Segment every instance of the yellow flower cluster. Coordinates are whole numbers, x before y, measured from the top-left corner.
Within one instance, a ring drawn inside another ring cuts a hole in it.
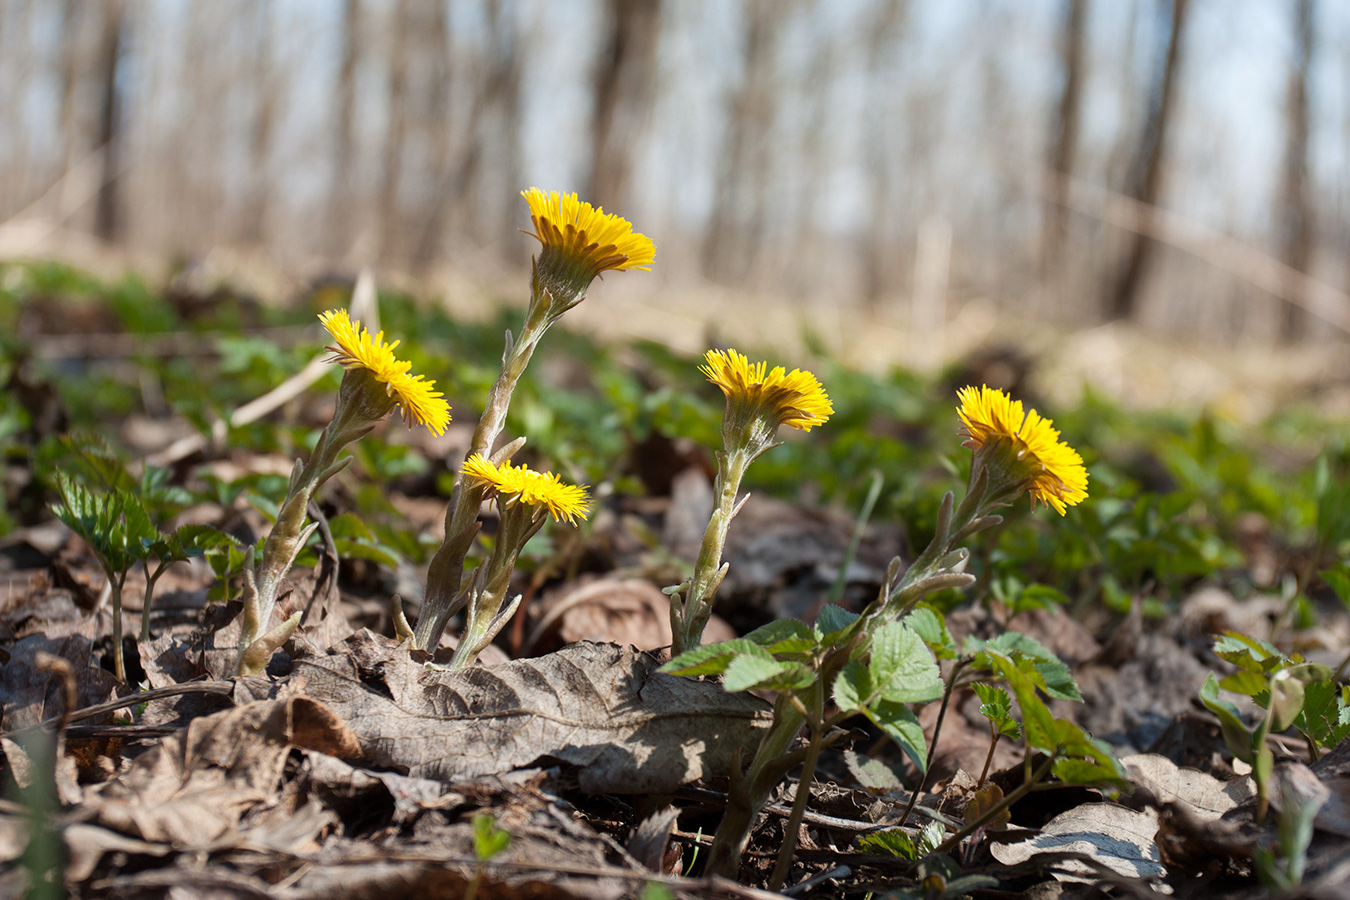
[[[747,357],[733,349],[726,351],[709,350],[700,371],[732,401],[760,408],[777,419],[777,423],[807,431],[826,422],[833,412],[833,406],[822,385],[812,373],[797,369],[788,372],[781,366],[769,370],[766,362],[750,363]]]
[[[580,200],[575,193],[564,195],[556,191],[544,192],[536,187],[521,192],[530,208],[534,231],[529,233],[541,242],[545,251],[553,251],[570,265],[589,273],[587,280],[606,270],[648,269],[654,260],[654,245],[650,238],[635,232],[627,220]]]
[[[957,410],[967,438],[964,445],[977,451],[990,443],[1007,440],[1019,463],[1030,468],[1035,473],[1029,489],[1033,506],[1038,501],[1064,515],[1068,506],[1077,504],[1087,497],[1088,474],[1079,453],[1067,444],[1059,440],[1060,432],[1052,427],[1053,423],[1034,410],[1024,411],[1022,401],[1014,401],[1002,391],[984,386],[978,389],[968,386],[957,392],[962,406]]]
[[[516,466],[507,461],[497,465],[481,454],[474,454],[464,463],[462,473],[492,491],[504,496],[509,496],[536,508],[546,508],[555,520],[564,520],[575,525],[575,518],[585,519],[588,511],[588,496],[586,487],[566,484],[556,474],[531,470],[526,465]]]
[[[357,321],[353,321],[346,310],[336,309],[320,314],[319,318],[337,344],[326,348],[334,353],[330,361],[339,363],[346,370],[364,369],[385,386],[400,408],[405,423],[410,426],[414,423],[423,424],[438,436],[443,434],[450,420],[450,408],[440,392],[434,390],[435,382],[409,373],[411,363],[397,358],[393,353],[401,341],[396,340],[386,345],[383,340],[383,330],[373,336]]]

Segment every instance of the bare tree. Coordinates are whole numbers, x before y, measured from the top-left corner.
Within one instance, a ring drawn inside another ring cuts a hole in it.
[[[102,90],[97,143],[103,152],[102,178],[96,201],[95,232],[103,241],[114,242],[120,238],[123,224],[120,191],[122,97],[118,77],[123,48],[124,11],[121,0],[106,0],[100,45],[99,74]]]
[[[379,248],[376,257],[386,257],[396,242],[399,208],[398,197],[404,154],[404,143],[407,124],[408,78],[411,20],[411,0],[398,0],[393,9],[392,37],[389,53],[388,119],[385,130],[382,185],[378,201]]]
[[[1296,0],[1294,7],[1294,44],[1287,91],[1286,114],[1286,138],[1280,192],[1280,238],[1283,261],[1295,272],[1307,273],[1314,245],[1314,214],[1308,186],[1309,154],[1309,75],[1314,36],[1312,0]],[[1284,304],[1279,336],[1286,341],[1299,338],[1307,326],[1306,315],[1301,302],[1306,296],[1304,279],[1291,278],[1287,289],[1296,302]]]
[[[345,253],[350,234],[348,223],[354,211],[354,192],[353,164],[355,145],[355,113],[356,73],[360,52],[360,33],[362,14],[360,0],[344,0],[342,23],[342,54],[336,91],[337,106],[334,163],[334,184],[330,201],[330,252],[337,256]]]
[[[1068,216],[1067,195],[1068,187],[1067,178],[1073,174],[1079,134],[1081,97],[1084,72],[1084,48],[1088,0],[1064,0],[1060,40],[1062,79],[1055,115],[1052,120],[1047,169],[1054,179],[1053,196],[1046,213],[1040,251],[1040,266],[1042,282],[1046,281],[1062,259]]]
[[[900,242],[900,203],[895,194],[905,175],[897,163],[897,124],[900,118],[895,100],[899,87],[890,76],[890,66],[899,55],[909,11],[909,0],[882,0],[876,5],[873,15],[864,19],[866,34],[862,36],[866,62],[867,85],[872,94],[870,107],[875,111],[866,124],[865,160],[871,189],[870,222],[861,247],[864,295],[873,306],[899,284],[902,269],[896,249]]]
[[[1151,96],[1145,124],[1135,157],[1127,193],[1147,209],[1156,206],[1161,194],[1164,171],[1164,155],[1167,135],[1172,121],[1190,0],[1170,0],[1170,14],[1163,38],[1165,47],[1159,72]],[[1155,243],[1140,231],[1129,236],[1125,259],[1115,280],[1108,315],[1111,320],[1131,319],[1136,313],[1144,275],[1154,253]]]
[[[716,180],[717,188],[703,244],[703,271],[715,278],[734,281],[743,280],[752,268],[765,213],[773,156],[770,138],[776,119],[776,103],[780,100],[777,75],[778,38],[793,6],[781,0],[750,0],[741,7],[745,20],[742,80],[729,99],[724,145]]]
[[[655,84],[661,20],[661,0],[607,0],[608,37],[593,75],[592,148],[586,195],[594,202],[612,209],[628,206],[628,190],[632,172],[634,148],[650,107]]]
[[[451,83],[453,72],[450,64],[451,42],[450,24],[446,4],[441,2],[427,5],[424,9],[428,17],[419,29],[427,56],[428,89],[425,95],[426,105],[420,118],[428,136],[429,151],[427,182],[430,188],[425,193],[412,259],[414,267],[421,269],[431,262],[439,251],[444,230],[445,206],[451,187],[452,172]]]
[[[242,239],[246,244],[261,244],[266,237],[266,221],[272,189],[269,160],[280,98],[276,66],[272,58],[273,50],[272,3],[260,3],[253,12],[254,55],[253,64],[253,114],[250,126],[249,154],[250,158],[250,182],[243,215]]]

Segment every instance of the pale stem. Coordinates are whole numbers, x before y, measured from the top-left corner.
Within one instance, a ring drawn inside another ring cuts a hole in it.
[[[699,646],[703,631],[711,615],[713,598],[720,580],[721,560],[731,520],[735,512],[740,484],[752,458],[750,453],[740,448],[721,453],[714,493],[718,501],[709,521],[695,566],[694,575],[680,602],[672,597],[671,612],[673,640],[672,657]]]
[[[478,531],[477,519],[484,489],[470,485],[460,474],[456,479],[446,514],[445,525],[446,538],[433,556],[428,569],[427,586],[421,613],[413,633],[412,648],[434,652],[449,619],[457,610],[456,601],[459,596],[464,564]],[[513,344],[490,391],[466,458],[476,453],[489,456],[493,445],[503,430],[512,395],[549,323],[547,316],[548,298],[536,296],[533,300],[520,339]]]

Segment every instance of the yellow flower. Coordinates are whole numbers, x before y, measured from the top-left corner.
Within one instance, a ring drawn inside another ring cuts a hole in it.
[[[575,193],[563,195],[556,191],[544,192],[536,187],[521,192],[530,208],[534,231],[529,233],[543,244],[540,268],[555,260],[578,279],[584,279],[582,289],[597,275],[607,270],[648,269],[654,260],[654,243],[643,234],[634,232],[629,221],[579,200]]]
[[[804,431],[825,423],[833,412],[832,404],[818,379],[811,372],[795,369],[789,373],[781,365],[769,371],[766,362],[750,363],[747,357],[734,350],[723,351],[709,350],[705,356],[705,364],[699,367],[711,383],[718,386],[732,403],[755,407],[776,418],[778,424],[785,424]]]
[[[325,347],[335,354],[329,361],[340,363],[345,370],[364,370],[385,386],[388,394],[399,405],[405,424],[421,423],[438,436],[443,434],[450,420],[450,408],[440,392],[434,391],[435,383],[422,376],[410,376],[411,363],[397,358],[393,353],[401,341],[384,344],[382,331],[373,336],[356,321],[351,320],[346,310],[338,309],[320,314],[319,318],[337,345]]]
[[[512,497],[533,507],[546,509],[557,520],[565,520],[575,525],[575,518],[585,519],[588,511],[588,496],[586,487],[566,484],[556,474],[531,470],[526,465],[516,466],[507,461],[500,464],[493,463],[481,454],[473,454],[464,464],[462,471],[464,475],[502,496]]]
[[[1031,471],[1030,492],[1033,508],[1038,501],[1064,515],[1067,507],[1078,503],[1087,497],[1088,474],[1077,451],[1059,439],[1061,433],[1052,427],[1053,422],[1033,410],[1025,412],[1021,401],[1013,401],[1003,391],[982,386],[979,390],[969,386],[958,391],[962,406],[957,410],[967,438],[963,445],[979,450],[992,443],[1007,439],[1019,465]]]

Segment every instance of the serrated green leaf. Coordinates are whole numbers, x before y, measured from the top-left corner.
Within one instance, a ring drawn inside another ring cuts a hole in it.
[[[1267,673],[1286,658],[1270,643],[1240,633],[1229,631],[1216,639],[1213,649],[1219,657],[1243,670],[1262,674]]]
[[[1255,698],[1267,691],[1269,686],[1269,677],[1263,673],[1241,669],[1224,677],[1220,682],[1220,687],[1229,692]],[[1265,706],[1265,700],[1261,704]]]
[[[845,664],[836,678],[832,690],[832,695],[835,703],[842,712],[857,712],[873,696],[874,692],[869,668],[860,661],[854,660]]]
[[[665,673],[686,676],[706,675],[723,673],[734,658],[743,653],[759,653],[767,656],[767,652],[752,642],[742,638],[697,647],[688,651],[664,664],[659,670]]]
[[[922,727],[913,713],[907,705],[882,699],[874,702],[863,710],[866,717],[891,738],[906,754],[919,771],[923,772],[926,767],[926,744]]]
[[[936,609],[925,603],[919,603],[902,621],[919,635],[938,659],[953,659],[957,653],[957,648],[946,626],[944,618]]]
[[[922,702],[941,697],[943,686],[940,671],[930,650],[920,636],[901,622],[890,622],[876,630],[871,642],[869,667],[873,689],[885,700],[899,703]]]
[[[838,639],[843,631],[857,621],[859,615],[832,604],[828,604],[821,609],[815,624],[814,632],[820,644],[829,645]]]
[[[986,648],[985,652],[991,664],[1008,684],[1017,700],[1027,741],[1031,747],[1052,753],[1058,744],[1054,717],[1036,692],[1039,675],[1035,667],[1035,661],[1025,657],[1015,660],[994,649]]]
[[[1053,698],[1081,701],[1082,697],[1068,666],[1035,639],[1016,632],[1005,632],[985,643],[974,638],[966,640],[967,651],[977,653],[976,668],[990,668],[985,656],[985,650],[998,651],[1010,659],[1024,658],[1032,662],[1031,670],[1023,668],[1036,686]]]
[[[816,671],[798,663],[776,660],[760,648],[756,647],[764,656],[754,653],[746,653],[736,656],[725,669],[723,685],[727,692],[737,692],[749,690],[767,690],[788,691],[805,689],[817,679]]]
[[[811,627],[796,619],[781,619],[772,621],[744,635],[744,639],[751,641],[763,647],[771,653],[809,653],[817,646],[815,632]]]

